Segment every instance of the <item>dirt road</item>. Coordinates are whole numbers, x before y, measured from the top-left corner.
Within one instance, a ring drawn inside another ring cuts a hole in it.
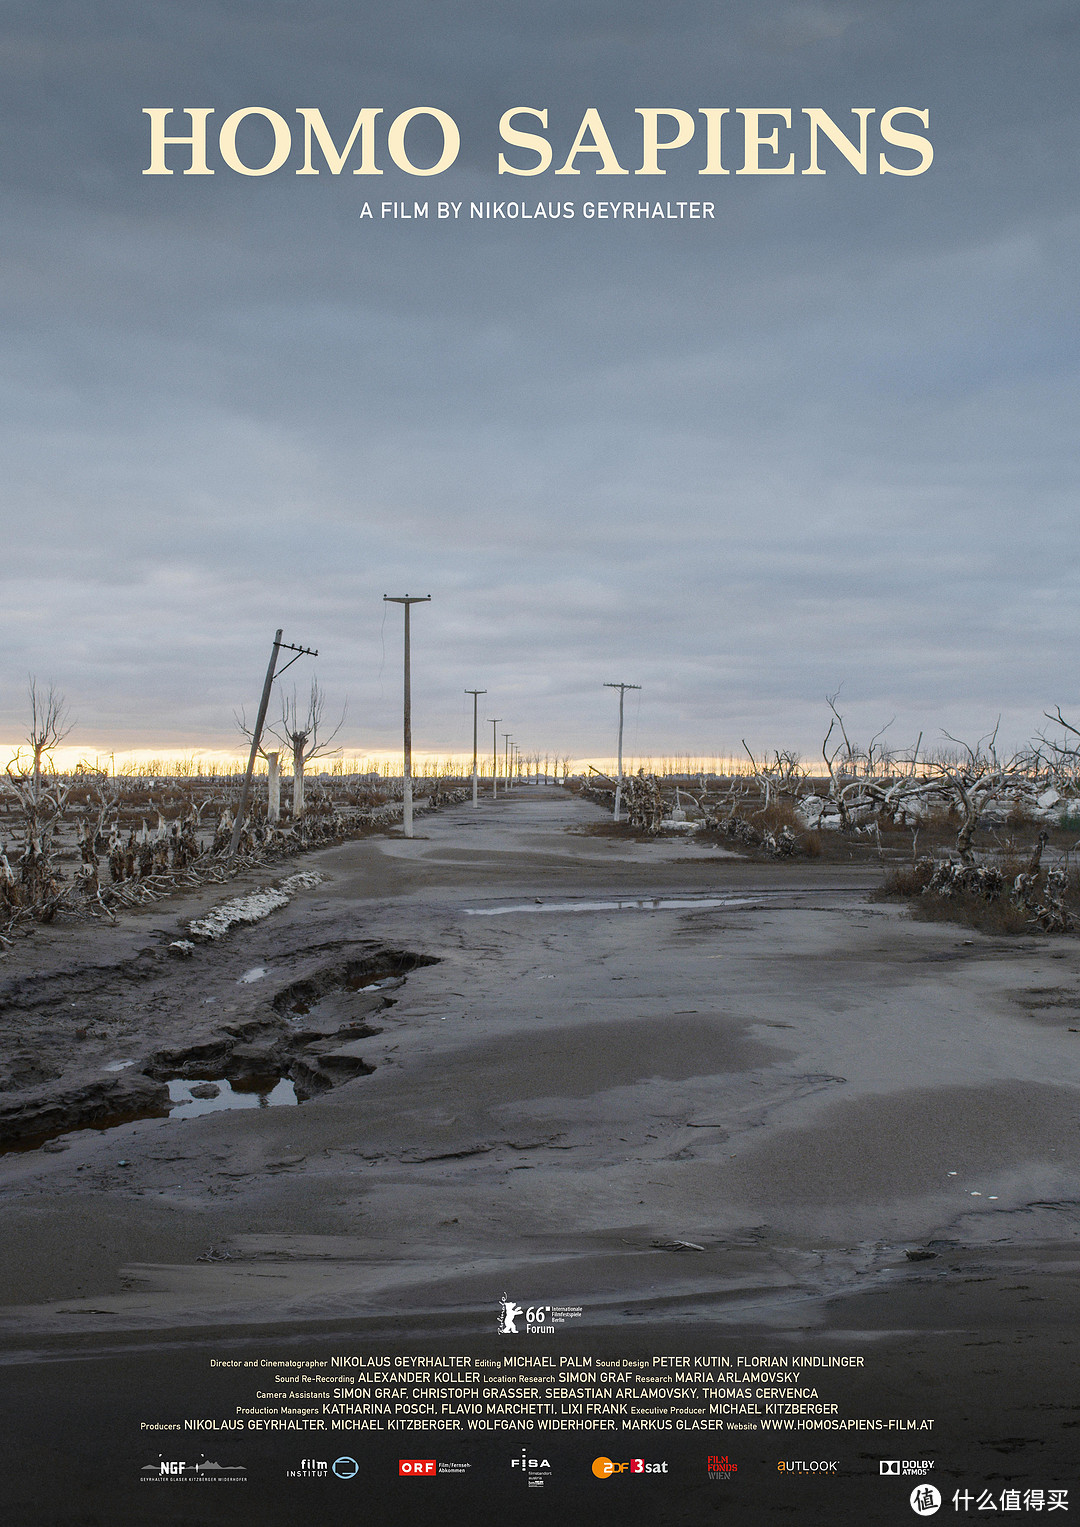
[[[33,1352],[149,1352],[157,1342],[330,1329],[488,1339],[502,1297],[582,1309],[574,1339],[654,1347],[659,1332],[759,1333],[759,1340],[874,1339],[901,1388],[947,1344],[955,1380],[949,1403],[979,1422],[954,1428],[954,1450],[979,1449],[993,1427],[970,1362],[956,1357],[972,1330],[995,1332],[997,1373],[1038,1348],[1042,1368],[1017,1366],[1009,1406],[1034,1405],[1073,1352],[1079,1156],[1080,944],[1071,939],[993,940],[942,924],[920,924],[865,897],[875,872],[809,862],[758,864],[678,840],[636,842],[589,834],[601,812],[554,789],[528,788],[422,819],[416,839],[373,838],[308,856],[297,868],[323,876],[266,919],[180,954],[169,949],[206,902],[156,907],[110,929],[70,929],[17,948],[0,967],[7,1080],[0,1111],[26,1147],[0,1157],[4,1345],[14,1365]],[[55,1133],[81,1107],[163,1111],[162,1087],[216,1083],[219,1096],[106,1128]],[[1037,1433],[1045,1468],[1070,1436],[1056,1416]],[[233,1083],[239,1103],[272,1096],[272,1106],[221,1109]]]

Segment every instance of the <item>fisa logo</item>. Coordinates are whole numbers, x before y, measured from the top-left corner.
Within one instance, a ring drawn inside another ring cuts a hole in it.
[[[528,1458],[526,1450],[522,1449],[521,1453],[510,1458],[511,1469],[519,1471],[529,1488],[542,1488],[553,1470],[549,1459]]]

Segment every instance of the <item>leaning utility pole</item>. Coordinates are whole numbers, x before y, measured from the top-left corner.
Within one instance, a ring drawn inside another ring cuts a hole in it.
[[[473,756],[472,769],[472,803],[475,809],[478,805],[478,765],[477,758],[478,736],[478,716],[477,707],[479,695],[486,694],[487,690],[466,690],[465,692],[472,695],[474,700]]]
[[[493,800],[497,798],[498,753],[497,746],[497,725],[502,718],[486,718],[486,722],[493,725]]]
[[[227,857],[229,863],[235,858],[247,806],[255,760],[258,752],[273,682],[279,650],[283,648],[296,654],[281,671],[282,673],[302,655],[318,656],[318,651],[281,642],[283,629],[279,628],[275,634],[270,660],[267,670],[255,725],[252,735],[252,742]]]
[[[384,602],[395,602],[404,606],[404,654],[403,759],[404,774],[403,789],[403,831],[406,838],[413,838],[412,813],[411,733],[411,670],[410,647],[410,611],[413,603],[430,602],[431,596],[384,596]]]
[[[614,822],[620,822],[621,801],[623,780],[623,746],[624,700],[626,689],[640,690],[642,686],[623,683],[605,683],[604,687],[610,687],[620,691],[619,710],[618,753],[618,768],[613,817]]]

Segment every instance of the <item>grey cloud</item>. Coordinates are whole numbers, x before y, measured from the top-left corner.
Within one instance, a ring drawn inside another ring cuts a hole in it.
[[[414,6],[222,4],[180,7],[115,3],[78,10],[12,9],[5,23],[0,379],[6,488],[0,732],[16,734],[25,671],[47,673],[72,696],[83,735],[136,746],[231,745],[233,712],[254,687],[276,624],[319,646],[325,687],[350,698],[349,747],[395,745],[398,632],[380,598],[406,587],[436,596],[417,625],[417,735],[426,747],[464,746],[461,689],[479,682],[538,744],[580,754],[606,751],[602,681],[618,675],[644,682],[634,746],[644,753],[729,751],[751,730],[756,744],[818,746],[824,694],[843,680],[859,725],[981,731],[998,716],[1017,739],[1037,726],[1043,704],[1074,696],[1075,250],[1076,26],[1067,4],[834,4],[652,5]],[[715,225],[398,226],[358,222],[363,198],[638,199],[706,194],[687,165],[643,190],[640,179],[501,181],[493,174],[494,123],[507,104],[548,102],[560,143],[596,103],[633,164],[636,104],[748,103],[930,105],[938,160],[927,177],[713,182]],[[439,182],[270,179],[147,180],[144,104],[321,104],[342,125],[362,101],[394,110],[425,100],[456,112],[466,141],[461,164]]]

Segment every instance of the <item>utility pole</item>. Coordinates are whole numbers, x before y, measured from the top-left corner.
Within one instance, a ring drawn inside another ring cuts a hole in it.
[[[283,633],[280,627],[275,634],[252,738],[252,742],[227,857],[228,862],[232,862],[236,853],[246,811],[255,761],[259,747],[275,673],[279,650],[284,649],[294,652],[295,656],[281,669],[282,673],[302,655],[319,656],[316,650],[284,643],[281,639]]]
[[[493,724],[493,800],[497,798],[497,778],[498,768],[497,733],[496,729],[498,724],[503,718],[486,718],[487,723]]]
[[[404,681],[403,728],[403,833],[406,838],[413,838],[412,807],[411,739],[411,668],[410,645],[410,613],[412,605],[419,602],[430,602],[431,596],[384,596],[384,602],[400,603],[404,608]]]
[[[504,782],[506,791],[509,792],[511,786],[509,764],[509,757],[510,739],[513,734],[502,734],[504,738]]]
[[[618,763],[617,784],[614,804],[613,821],[617,823],[620,819],[623,778],[623,738],[624,716],[624,698],[626,689],[640,690],[642,686],[623,683],[605,683],[604,687],[610,687],[620,691],[619,710],[618,751]]]
[[[472,771],[472,803],[474,808],[478,807],[478,762],[477,758],[478,746],[478,714],[477,707],[479,695],[486,694],[487,690],[466,690],[465,692],[472,695],[474,700],[473,754]]]

